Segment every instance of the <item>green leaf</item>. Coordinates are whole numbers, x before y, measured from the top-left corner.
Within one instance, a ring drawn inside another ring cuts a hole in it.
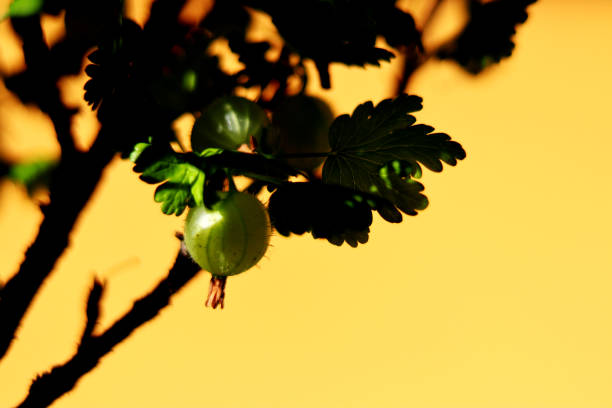
[[[267,159],[259,155],[230,151],[214,148],[205,150],[201,156],[194,153],[176,153],[166,145],[162,147],[148,143],[143,142],[135,144],[128,156],[135,163],[134,172],[141,173],[140,178],[150,184],[164,183],[157,187],[154,198],[158,202],[162,204],[162,211],[167,214],[181,215],[187,206],[203,205],[206,174],[211,175],[219,170],[228,170],[231,174],[242,175],[264,181],[273,184],[279,184],[284,182],[291,176],[298,174],[295,170],[279,160]]]
[[[142,142],[143,143],[138,143],[134,145],[133,150],[130,152],[128,157],[130,161],[136,163],[136,162],[140,156],[147,148],[151,146],[151,144],[150,143]]]
[[[2,18],[2,20],[6,18],[27,17],[39,13],[44,3],[44,0],[13,0],[9,6],[8,10]]]
[[[323,181],[328,184],[336,184],[362,191],[376,194],[388,200],[406,214],[415,215],[417,210],[423,210],[428,204],[427,198],[420,192],[425,188],[412,177],[420,177],[422,171],[421,164],[433,171],[439,172],[443,169],[442,162],[452,165],[456,164],[458,159],[465,159],[465,152],[459,143],[450,140],[448,135],[441,133],[432,133],[435,128],[425,125],[415,125],[416,118],[408,113],[422,109],[422,99],[417,96],[402,95],[393,100],[389,99],[380,102],[376,107],[369,101],[357,107],[351,116],[343,115],[337,118],[330,127],[329,138],[332,151],[323,168]],[[397,222],[397,215],[391,211],[387,216]]]
[[[170,150],[159,150],[147,143],[137,143],[128,157],[137,163],[133,170],[141,174],[140,178],[150,184],[162,183],[156,190],[154,197],[155,201],[162,204],[162,211],[166,214],[181,215],[187,206],[203,205],[203,197],[204,185],[206,178],[203,170],[188,161],[188,156],[178,154]]]
[[[8,178],[17,183],[22,185],[26,188],[28,195],[32,196],[35,191],[40,188],[48,188],[52,173],[56,168],[58,163],[57,160],[43,159],[42,160],[38,160],[15,164],[11,166],[8,171]]]

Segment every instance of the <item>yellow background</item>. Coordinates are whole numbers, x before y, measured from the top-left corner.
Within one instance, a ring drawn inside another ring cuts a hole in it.
[[[410,91],[424,97],[424,110],[416,118],[454,136],[469,152],[466,160],[440,174],[424,174],[430,208],[396,226],[375,219],[369,243],[354,250],[305,237],[274,237],[266,258],[254,270],[229,280],[225,311],[203,308],[209,277],[203,273],[173,299],[172,306],[105,357],[96,370],[82,378],[75,390],[57,401],[53,407],[174,407],[257,408],[348,407],[491,408],[518,407],[585,408],[612,407],[612,199],[610,178],[612,67],[612,1],[543,0],[529,8],[530,20],[517,31],[515,55],[480,77],[472,78],[450,63],[432,62],[416,75]],[[178,246],[173,231],[181,229],[182,218],[164,216],[152,198],[153,188],[139,181],[128,163],[117,160],[105,171],[103,181],[71,235],[71,244],[35,300],[6,359],[0,365],[0,407],[19,403],[35,374],[67,359],[74,351],[83,323],[85,297],[95,275],[107,280],[101,329],[106,327],[167,272]],[[32,108],[18,107],[4,87],[0,91],[0,144],[3,155],[13,159],[57,153],[50,122]],[[5,280],[17,269],[42,217],[22,190],[5,181],[0,186],[0,278]],[[332,91],[311,90],[329,99],[338,113],[346,113],[365,100],[379,101],[391,95],[399,67],[394,63],[375,69],[332,67]],[[6,21],[0,24],[0,63],[4,72],[17,70],[21,57]],[[73,123],[85,147],[97,130],[86,110]],[[67,102],[79,99],[84,76],[65,81]],[[49,39],[59,24],[49,18]],[[424,13],[420,1],[406,2]]]

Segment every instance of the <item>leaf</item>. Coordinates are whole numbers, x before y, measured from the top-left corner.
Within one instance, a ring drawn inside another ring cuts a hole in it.
[[[470,3],[470,18],[467,24],[456,40],[439,51],[438,57],[442,59],[453,59],[469,72],[476,75],[489,66],[511,55],[515,45],[512,40],[518,24],[524,23],[527,19],[526,7],[537,0],[500,0],[484,3],[473,0]]]
[[[206,175],[212,175],[220,170],[226,170],[235,175],[243,175],[273,184],[280,184],[284,182],[290,177],[298,174],[295,170],[279,160],[267,159],[259,155],[219,149],[206,149],[201,156],[191,153],[176,153],[166,145],[160,146],[142,142],[135,144],[128,157],[136,163],[134,171],[141,174],[139,178],[150,184],[164,183],[156,188],[154,200],[162,204],[162,211],[166,214],[174,214],[179,215],[189,206],[203,205],[205,184],[207,180]]]
[[[0,20],[4,20],[5,18],[26,17],[39,13],[43,6],[45,0],[13,0],[9,6],[8,10],[5,14]]]
[[[314,182],[284,183],[274,191],[269,200],[268,209],[272,225],[281,235],[288,236],[292,233],[301,235],[309,231],[314,238],[323,238],[335,245],[341,245],[344,241],[354,248],[360,243],[366,243],[368,239],[369,227],[372,222],[372,208],[380,200],[367,194],[360,193],[345,187]]]
[[[133,150],[130,152],[128,157],[130,161],[134,162],[135,163],[143,152],[151,145],[150,140],[149,143],[145,142],[138,143],[134,145]]]
[[[135,158],[136,164],[133,171],[141,173],[140,179],[150,184],[164,183],[157,187],[154,197],[155,201],[162,204],[162,211],[166,214],[181,215],[187,206],[195,206],[203,204],[204,185],[206,178],[203,170],[188,162],[185,155],[180,155],[170,150],[165,150],[158,151],[149,144],[143,143],[137,143],[129,158]]]
[[[323,88],[330,88],[328,66],[331,62],[362,66],[366,64],[380,65],[380,61],[388,61],[395,56],[392,52],[375,46],[378,30],[382,25],[377,23],[375,18],[377,3],[367,0],[347,0],[337,1],[310,0],[297,2],[260,0],[251,0],[246,2],[249,6],[261,9],[270,15],[276,27],[288,46],[302,57],[313,59],[319,72]],[[294,18],[297,14],[301,18]]]
[[[12,165],[8,170],[8,178],[17,183],[22,185],[26,188],[28,195],[32,196],[37,189],[42,188],[47,188],[49,184],[52,174],[58,165],[58,161],[53,159],[41,159]]]
[[[378,0],[376,4],[375,16],[377,24],[377,30],[384,36],[387,43],[392,47],[396,48],[415,46],[422,47],[421,40],[421,34],[417,28],[413,16],[395,7],[395,0],[382,1]]]
[[[433,171],[439,172],[443,168],[442,161],[454,166],[458,159],[465,159],[465,152],[459,143],[450,140],[448,135],[441,133],[432,133],[434,129],[426,125],[415,125],[416,119],[408,113],[420,110],[422,99],[417,96],[402,95],[394,100],[388,99],[379,103],[376,107],[370,102],[359,105],[352,114],[339,116],[330,126],[329,139],[332,150],[323,167],[323,181],[328,184],[338,184],[359,191],[374,193],[386,199],[406,214],[414,215],[428,205],[427,198],[421,193],[423,186],[411,177],[421,177],[421,164]],[[397,220],[397,215],[384,206],[384,219]]]
[[[84,85],[85,94],[83,99],[95,110],[107,99],[118,99],[117,94],[133,72],[134,57],[142,46],[142,30],[138,24],[128,18],[124,18],[117,34],[104,38],[96,50],[87,57],[91,63],[85,67],[85,72],[90,78]]]

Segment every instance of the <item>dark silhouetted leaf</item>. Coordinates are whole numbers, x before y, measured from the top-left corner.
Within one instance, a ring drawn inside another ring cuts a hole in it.
[[[438,57],[442,59],[452,59],[456,61],[470,73],[477,74],[490,65],[510,56],[515,46],[513,39],[517,25],[525,22],[528,16],[526,11],[526,7],[537,0],[498,0],[484,3],[474,0],[470,0],[470,18],[466,26],[454,42],[440,50]]]
[[[363,194],[342,186],[328,185],[317,182],[302,182],[300,183],[286,183],[277,188],[270,198],[268,208],[272,225],[281,235],[288,236],[292,233],[300,235],[309,232],[316,238],[323,238],[335,245],[340,245],[345,242],[354,247],[368,241],[369,227],[372,222],[372,208],[381,200],[368,194]]]
[[[356,190],[377,194],[391,202],[406,214],[413,215],[427,206],[428,202],[425,196],[421,194],[423,186],[411,178],[421,176],[421,164],[433,171],[442,171],[442,160],[452,166],[465,157],[465,151],[457,142],[451,141],[448,135],[441,133],[430,133],[435,129],[426,125],[415,125],[416,118],[408,113],[422,109],[421,98],[417,96],[402,95],[394,100],[388,99],[379,103],[376,107],[370,102],[359,105],[352,114],[339,116],[330,127],[329,138],[332,150],[323,167],[323,179],[325,183],[342,185]],[[397,219],[397,215],[385,208],[383,218]]]
[[[362,66],[366,64],[379,65],[381,61],[388,61],[395,56],[392,52],[375,46],[376,38],[379,33],[375,18],[377,2],[362,0],[339,0],[333,1],[313,0],[297,2],[262,0],[246,1],[248,5],[261,9],[270,15],[279,32],[289,46],[303,57],[313,59],[320,74],[322,87],[330,88],[328,65],[333,62]],[[294,18],[297,14],[301,18]]]
[[[109,37],[92,53],[87,58],[93,63],[86,67],[85,72],[91,79],[87,81],[84,87],[85,91],[84,99],[95,111],[104,99],[116,96],[131,75],[132,68],[136,50],[140,45],[141,29],[136,23],[128,19],[124,19],[118,37]]]

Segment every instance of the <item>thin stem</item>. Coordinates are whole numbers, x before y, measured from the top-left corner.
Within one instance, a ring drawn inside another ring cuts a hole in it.
[[[430,25],[443,2],[445,1],[443,0],[435,0],[434,4],[433,4],[428,13],[423,23],[421,30],[421,32],[425,32]]]
[[[407,48],[406,49],[403,56],[403,65],[401,71],[402,73],[395,90],[395,95],[399,95],[405,92],[410,80],[416,71],[428,61],[434,53],[430,51],[424,54],[422,49],[418,46]],[[435,0],[426,17],[420,30],[422,38],[430,25],[444,0]]]
[[[332,156],[336,154],[335,152],[309,152],[305,153],[290,153],[277,155],[274,157],[278,159],[289,158],[300,158],[321,157],[325,157]]]
[[[235,183],[233,176],[229,170],[227,170],[227,177],[229,186],[229,190],[230,192],[234,192],[238,191],[238,190]]]
[[[255,179],[253,180],[252,180],[248,186],[243,189],[243,192],[254,195],[258,195],[261,190],[265,187],[267,183],[263,181]]]

